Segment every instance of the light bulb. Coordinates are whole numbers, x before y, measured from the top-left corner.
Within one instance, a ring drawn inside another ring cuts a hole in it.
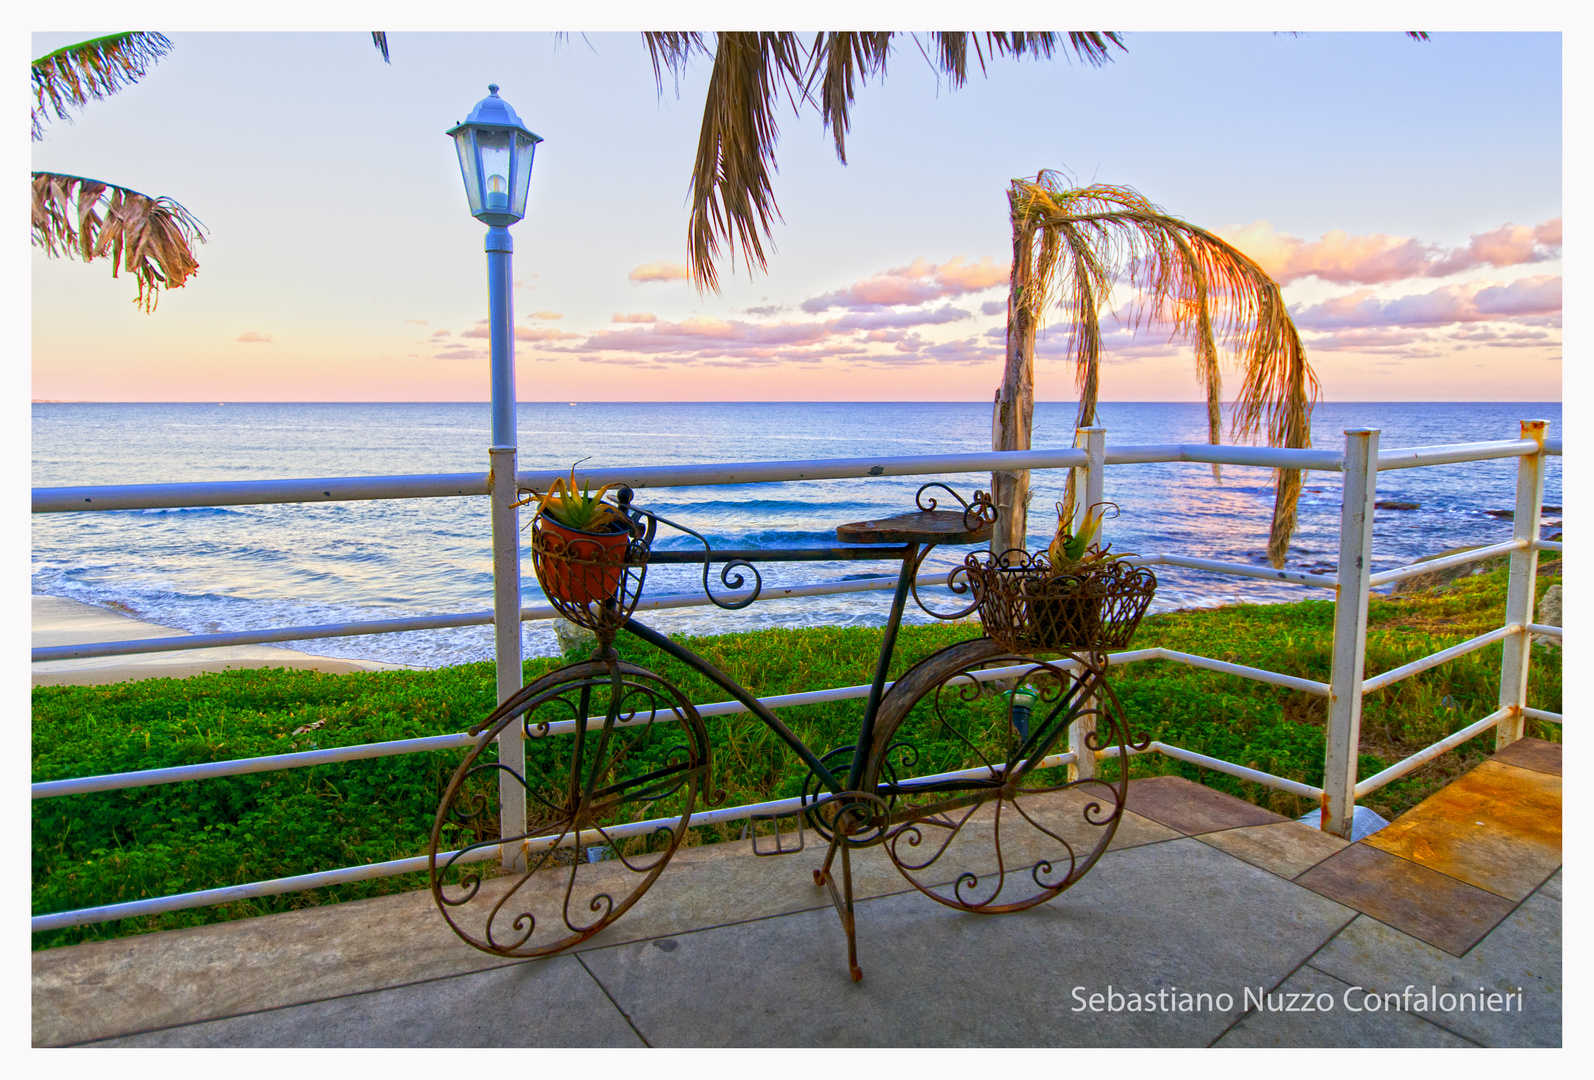
[[[489,175],[487,182],[487,209],[498,211],[508,210],[508,201],[505,178],[501,175],[495,173]]]

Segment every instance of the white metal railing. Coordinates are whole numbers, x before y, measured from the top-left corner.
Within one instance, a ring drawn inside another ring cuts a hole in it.
[[[1520,439],[1379,451],[1376,431],[1347,431],[1347,452],[1177,444],[1106,448],[1102,429],[1086,429],[1084,449],[590,470],[583,479],[642,488],[1056,468],[1080,468],[1092,500],[1100,499],[1105,465],[1181,462],[1345,472],[1338,574],[1321,575],[1164,554],[1135,557],[1134,562],[1336,589],[1335,647],[1331,681],[1325,683],[1158,647],[1111,654],[1110,665],[1161,660],[1246,678],[1330,699],[1322,789],[1158,741],[1135,753],[1157,753],[1322,802],[1325,829],[1347,836],[1355,801],[1494,726],[1501,745],[1520,738],[1525,717],[1560,723],[1561,715],[1527,707],[1525,697],[1529,642],[1535,633],[1561,637],[1561,629],[1531,622],[1535,563],[1540,550],[1560,551],[1561,544],[1538,539],[1545,455],[1560,455],[1560,441],[1543,438],[1544,422],[1524,421]],[[1374,494],[1379,471],[1503,458],[1519,458],[1513,540],[1372,575],[1368,569]],[[1511,559],[1507,620],[1501,628],[1368,679],[1362,679],[1368,591],[1377,585],[1508,553]],[[487,495],[506,507],[520,491],[544,490],[559,473],[514,473],[515,483],[494,483],[491,473],[34,489],[33,512],[71,512],[246,504]],[[1496,642],[1504,642],[1499,710],[1358,784],[1355,769],[1362,696]],[[35,783],[31,795],[38,799],[464,747],[476,741],[468,732],[448,735]],[[500,623],[491,611],[34,649],[33,661],[106,656]],[[203,906],[425,870],[427,858],[417,857],[33,917],[35,931]],[[763,589],[763,599],[839,594],[893,588],[895,580],[882,578]],[[760,698],[767,707],[778,708],[865,697],[870,687],[859,685]],[[692,817],[700,825],[795,810],[798,799],[718,809]],[[686,594],[644,599],[638,611],[709,604],[707,596]],[[497,595],[519,597],[519,560],[495,549],[495,577],[513,576],[513,588]],[[1116,756],[1116,749],[1083,756],[1077,739],[1072,750],[1047,761],[1094,769],[1095,759]],[[504,835],[524,835],[524,808],[506,802],[499,808]],[[514,622],[552,618],[552,607],[520,607],[517,601],[503,618]],[[746,712],[746,705],[733,701],[698,705],[704,717]],[[974,672],[975,681],[1010,678],[1029,666]],[[517,738],[499,747],[507,764],[521,758],[523,745]],[[528,846],[579,843],[579,836],[523,841]],[[945,583],[946,573],[920,575],[920,586]],[[520,679],[518,658],[511,673],[500,670],[499,683]],[[550,736],[574,730],[574,721],[550,726]],[[507,455],[512,471],[513,451],[494,447],[495,463]],[[652,828],[669,822],[644,822],[622,828]],[[472,857],[496,858],[494,848]]]

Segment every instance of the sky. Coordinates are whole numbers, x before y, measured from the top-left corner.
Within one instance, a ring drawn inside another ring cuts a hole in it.
[[[526,219],[513,228],[519,400],[989,400],[1001,378],[1010,233],[1005,193],[1011,179],[1054,168],[1075,180],[1129,185],[1171,213],[1226,236],[1280,280],[1327,400],[1559,400],[1561,396],[1562,37],[1558,34],[1437,32],[1424,44],[1394,32],[1125,33],[1126,50],[1100,69],[1072,60],[996,60],[955,91],[935,75],[910,37],[899,37],[885,76],[859,90],[843,167],[813,105],[778,113],[777,222],[766,274],[721,264],[722,293],[699,294],[686,277],[687,190],[710,65],[704,60],[660,92],[639,33],[456,33],[391,31],[387,65],[363,32],[167,32],[175,47],[140,83],[48,126],[31,167],[99,178],[181,202],[207,226],[198,276],[142,314],[130,278],[112,279],[108,266],[31,256],[32,398],[108,401],[468,401],[488,398],[484,227],[469,217],[448,129],[495,83],[543,144],[538,148]],[[1103,400],[1201,400],[1189,349],[1152,329],[1133,334],[1110,319]],[[1055,319],[1037,347],[1036,398],[1074,399],[1066,320]],[[34,56],[92,34],[34,33]]]

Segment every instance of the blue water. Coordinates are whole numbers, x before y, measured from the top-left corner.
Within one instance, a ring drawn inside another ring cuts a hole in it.
[[[204,632],[488,609],[491,605],[489,522],[484,499],[425,500],[38,515],[33,518],[32,591],[118,607],[157,624]],[[487,404],[244,404],[34,404],[33,483],[38,486],[485,471],[490,423]],[[990,405],[983,403],[676,403],[520,405],[521,469],[564,468],[583,456],[594,466],[929,454],[989,449]],[[1220,484],[1202,464],[1109,466],[1105,492],[1124,512],[1105,529],[1115,551],[1180,553],[1262,565],[1272,505],[1269,470],[1226,466]],[[940,479],[963,491],[988,486],[989,476],[929,476],[652,490],[639,493],[638,502],[702,531],[716,546],[759,547],[830,543],[835,525],[908,510],[920,483]],[[1449,547],[1508,540],[1511,525],[1486,513],[1514,506],[1514,460],[1385,472],[1379,476],[1379,498],[1419,502],[1419,511],[1381,511],[1375,524],[1374,568],[1388,568]],[[1340,449],[1346,427],[1378,427],[1383,448],[1516,437],[1520,418],[1549,419],[1552,436],[1560,436],[1560,403],[1329,403],[1314,414],[1314,446]],[[760,603],[738,614],[712,608],[653,613],[649,620],[669,632],[718,632],[772,625],[882,624],[889,591]],[[476,628],[326,640],[300,646],[320,654],[431,666],[488,658],[491,628]],[[1110,445],[1205,441],[1204,407],[1191,403],[1106,403],[1099,411]],[[1297,598],[1322,592],[1161,567],[1157,609]],[[1340,476],[1309,473],[1289,565],[1332,572],[1337,548]],[[833,579],[849,573],[890,572],[889,565],[769,565],[766,586]],[[1071,443],[1072,403],[1041,403],[1036,406],[1033,446],[1060,447]],[[1030,545],[1047,543],[1051,505],[1062,495],[1062,473],[1035,473]],[[648,595],[696,590],[690,569],[655,567],[648,576]],[[543,622],[525,628],[528,654],[555,652],[551,629]],[[1560,458],[1551,458],[1544,502],[1562,503]],[[935,551],[929,566],[951,566],[963,552]],[[541,600],[527,560],[526,604]]]

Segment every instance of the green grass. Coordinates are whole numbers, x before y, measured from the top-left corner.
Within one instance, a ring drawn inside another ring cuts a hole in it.
[[[464,751],[412,755],[43,800],[33,803],[33,912],[45,913],[424,854],[438,797]],[[39,781],[457,732],[486,715],[494,702],[491,664],[481,663],[431,671],[334,675],[284,670],[258,670],[90,687],[52,686],[33,690],[33,780]],[[1166,742],[1312,784],[1322,783],[1324,700],[1310,695],[1161,661],[1119,668],[1112,678],[1134,729]],[[1174,612],[1147,618],[1133,645],[1160,646],[1322,681],[1329,679],[1333,605],[1317,601]],[[1495,645],[1368,696],[1363,707],[1360,775],[1367,776],[1495,710],[1501,649]],[[881,630],[780,629],[688,640],[691,646],[759,695],[868,682]],[[1505,573],[1500,570],[1407,598],[1371,601],[1366,674],[1376,674],[1496,627],[1503,621]],[[801,763],[758,722],[744,716],[709,719],[716,784],[727,791],[726,805],[796,795],[805,773]],[[423,873],[33,935],[35,949],[206,923],[424,887]],[[1438,758],[1365,800],[1378,813],[1393,818],[1492,752],[1492,731]],[[1132,775],[1180,774],[1293,817],[1310,808],[1299,798],[1151,754],[1134,760]],[[850,743],[860,704],[848,702],[781,710],[784,721],[819,751]],[[980,633],[976,623],[903,627],[897,654],[897,672],[935,650]],[[662,674],[698,703],[726,696],[694,672],[625,637],[621,654]],[[1535,647],[1529,704],[1561,712],[1561,651]],[[729,839],[740,825],[694,830],[689,843]],[[1539,592],[1559,579],[1559,560],[1540,565]],[[540,658],[525,664],[528,679],[554,669],[561,661]],[[1530,721],[1528,733],[1559,742],[1559,726]]]

